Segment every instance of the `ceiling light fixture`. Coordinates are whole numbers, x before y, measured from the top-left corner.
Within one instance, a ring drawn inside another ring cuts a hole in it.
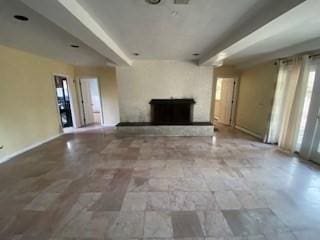
[[[137,53],[133,53],[134,56],[139,56],[141,54]]]
[[[79,45],[73,44],[69,45],[73,48],[79,48]]]
[[[145,0],[145,2],[152,5],[156,5],[160,4],[162,0]]]
[[[30,19],[28,17],[21,15],[14,15],[14,18],[20,21],[27,21]]]

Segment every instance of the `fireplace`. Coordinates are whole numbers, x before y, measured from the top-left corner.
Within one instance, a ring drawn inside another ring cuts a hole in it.
[[[192,117],[193,115],[193,106],[195,103],[194,99],[153,99],[150,101],[151,109],[151,124],[154,125],[191,125],[193,121]]]

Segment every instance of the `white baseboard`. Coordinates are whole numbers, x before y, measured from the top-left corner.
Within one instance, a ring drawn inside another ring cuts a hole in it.
[[[261,140],[263,140],[263,137],[258,134],[255,133],[247,129],[237,125],[235,125],[235,128],[241,131],[257,138]]]
[[[103,127],[114,127],[118,124],[102,124]]]
[[[59,134],[44,140],[28,146],[28,147],[22,149],[14,153],[4,157],[0,159],[0,164],[5,162],[16,156],[28,151],[41,145],[50,141],[59,137],[63,135],[65,133],[61,133]]]

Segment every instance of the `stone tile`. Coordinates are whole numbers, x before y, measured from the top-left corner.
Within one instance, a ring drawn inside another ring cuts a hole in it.
[[[82,193],[72,207],[66,214],[64,218],[61,221],[59,225],[54,234],[54,237],[59,238],[74,238],[87,236],[89,237],[99,234],[97,231],[95,231],[95,235],[92,230],[91,232],[91,227],[92,217],[94,213],[88,210],[99,198],[101,195],[101,193]],[[102,229],[100,231],[100,235],[103,235],[103,231],[101,234]],[[97,224],[96,225],[96,230],[97,230]]]
[[[151,171],[151,176],[155,178],[180,178],[184,177],[184,175],[182,167],[173,167],[171,168],[165,167],[161,168],[153,168]]]
[[[197,211],[198,216],[204,233],[206,237],[214,237],[220,239],[227,239],[231,237],[233,237],[233,235],[229,226],[223,215],[220,211]]]
[[[227,221],[235,236],[246,236],[264,234],[275,234],[279,233],[288,232],[289,230],[280,220],[270,209],[251,209],[249,210],[222,210],[223,214]]]
[[[205,179],[205,181],[210,191],[225,191],[232,190],[231,188],[226,182],[223,178],[219,177],[209,177]]]
[[[168,179],[160,178],[150,178],[152,179],[141,177],[136,177],[132,178],[129,185],[128,190],[134,192],[157,192],[168,191],[169,187],[169,181]]]
[[[297,239],[294,235],[293,233],[289,232],[277,232],[273,233],[269,233],[265,234],[265,239],[268,240],[297,240]]]
[[[133,177],[130,182],[130,183],[128,187],[128,191],[137,192],[147,192],[149,189],[149,178],[143,177]]]
[[[145,214],[144,236],[144,238],[171,238],[173,235],[172,223],[170,213],[162,211],[147,211]]]
[[[186,178],[203,178],[202,174],[201,173],[199,168],[191,167],[183,167],[183,171],[185,179]]]
[[[114,223],[107,227],[106,236],[107,240],[109,238],[115,239],[132,238],[141,238],[143,235],[144,216],[144,212],[133,211],[129,212],[123,211],[125,212],[120,212],[118,216],[115,220]]]
[[[309,230],[303,229],[305,230],[295,231],[293,233],[297,240],[318,240],[320,235],[320,231],[310,230]]]
[[[61,193],[65,191],[72,181],[73,180],[66,179],[62,179],[57,181],[56,181],[46,188],[45,187],[44,192],[55,193]]]
[[[36,211],[33,211],[25,210],[21,212],[16,216],[11,219],[11,220],[7,225],[0,233],[0,239],[8,239],[21,235],[30,230],[32,221],[36,221],[39,216],[40,212]]]
[[[237,197],[243,207],[248,209],[263,208],[267,208],[268,206],[264,199],[259,198],[257,195],[252,193],[253,192],[245,191],[234,191],[234,193]]]
[[[210,192],[170,192],[170,209],[175,211],[179,211],[200,210],[212,210],[217,209],[217,205],[214,197],[212,193]]]
[[[176,179],[172,179],[169,183],[169,191],[189,191],[193,192],[202,191],[209,191],[209,190],[205,182],[202,178],[174,178]]]
[[[120,211],[122,206],[123,201],[125,197],[126,193],[125,191],[116,191],[114,192],[109,192],[103,193],[93,206],[89,209],[92,211],[96,211],[94,212],[101,211]]]
[[[296,239],[318,239],[320,222],[320,175],[317,167],[299,159],[276,151],[274,147],[257,142],[252,138],[230,129],[222,128],[216,134],[214,143],[211,138],[187,137],[154,137],[116,136],[112,129],[104,128],[73,134],[67,134],[0,165],[0,239],[14,239],[31,240],[44,239],[73,240],[132,239],[144,237],[145,210],[157,213],[149,217],[156,223],[150,227],[150,235],[168,235],[160,239],[173,239],[173,229],[170,236],[170,227],[165,227],[171,216],[172,211],[196,211],[205,237],[190,237],[185,239],[243,240],[292,239],[292,233]],[[156,228],[158,221],[162,229],[167,229],[164,234]],[[73,148],[65,149],[67,141]],[[159,239],[157,236],[148,239]],[[219,210],[223,208],[223,216]]]
[[[176,211],[171,213],[172,219],[173,230],[173,234],[175,238],[199,237],[204,237],[204,235],[197,213],[194,211]]]
[[[157,192],[168,191],[169,189],[169,181],[168,179],[158,178],[152,178],[150,179],[149,180],[149,189],[147,189],[151,192]]]
[[[241,204],[236,195],[231,191],[217,191],[219,192],[214,192],[215,197],[218,205],[220,209],[241,209]]]
[[[45,193],[41,193],[27,205],[24,209],[27,210],[40,211],[44,211],[48,209],[59,196],[59,194],[57,193],[47,193],[43,192]]]
[[[147,204],[147,194],[143,192],[137,192],[139,193],[133,192],[128,192],[125,197],[121,208],[121,211],[142,211],[146,210]]]
[[[150,192],[146,194],[148,195],[147,207],[147,210],[158,211],[167,211],[171,209],[170,203],[169,194],[168,192]]]

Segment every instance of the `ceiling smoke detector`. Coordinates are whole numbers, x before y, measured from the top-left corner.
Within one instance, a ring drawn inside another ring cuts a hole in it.
[[[156,5],[160,4],[162,0],[145,0],[145,2],[152,5]]]

